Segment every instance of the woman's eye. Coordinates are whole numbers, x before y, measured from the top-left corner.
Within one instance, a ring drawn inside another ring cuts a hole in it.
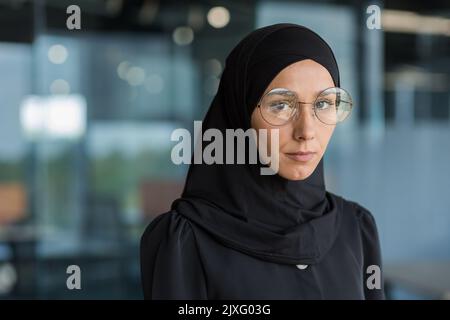
[[[320,110],[323,110],[328,108],[332,106],[334,104],[330,101],[326,100],[323,100],[316,102],[316,108]]]
[[[270,105],[270,109],[271,111],[276,113],[278,112],[287,111],[291,109],[292,108],[290,103],[284,102],[275,102]]]

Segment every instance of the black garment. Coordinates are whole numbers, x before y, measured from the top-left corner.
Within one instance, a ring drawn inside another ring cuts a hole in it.
[[[144,233],[141,244],[142,279],[146,298],[294,298],[382,298],[382,290],[375,289],[365,293],[366,266],[375,264],[381,267],[378,239],[375,224],[369,211],[355,203],[347,201],[325,190],[322,159],[312,174],[303,181],[290,181],[278,175],[260,175],[261,164],[191,164],[182,196],[173,202],[171,210],[154,220]],[[340,85],[338,67],[333,53],[324,40],[310,29],[293,24],[277,24],[256,30],[241,41],[228,56],[217,93],[203,122],[203,131],[214,127],[224,134],[226,129],[249,129],[252,110],[272,79],[283,69],[294,62],[311,59],[323,65],[329,72],[336,86]],[[301,271],[295,265],[310,265]]]
[[[369,265],[381,265],[380,250],[375,222],[371,213],[357,203],[345,200],[328,192],[328,196],[343,202],[344,208],[340,213],[342,218],[338,234],[332,247],[320,262],[308,266],[304,269],[300,269],[293,264],[286,264],[267,261],[225,246],[178,212],[173,211],[160,215],[147,228],[142,238],[141,253],[142,279],[144,298],[149,299],[384,299],[383,289],[369,289],[366,285],[369,276],[366,272]]]

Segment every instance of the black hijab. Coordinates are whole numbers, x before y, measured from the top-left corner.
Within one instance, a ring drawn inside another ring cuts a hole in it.
[[[261,175],[259,169],[262,163],[252,164],[190,164],[185,186],[181,197],[173,202],[172,208],[190,220],[194,228],[201,228],[225,245],[255,257],[273,262],[292,264],[310,264],[318,262],[333,244],[339,227],[341,203],[325,190],[323,167],[322,159],[315,170],[307,179],[299,181],[288,180],[278,175]],[[294,24],[276,24],[255,30],[238,43],[228,56],[217,93],[212,102],[202,124],[202,133],[209,128],[217,128],[225,137],[225,128],[246,130],[251,127],[250,122],[251,114],[259,99],[273,78],[283,69],[292,63],[306,59],[312,59],[325,67],[329,72],[336,86],[340,86],[338,67],[333,52],[323,39],[308,28]]]

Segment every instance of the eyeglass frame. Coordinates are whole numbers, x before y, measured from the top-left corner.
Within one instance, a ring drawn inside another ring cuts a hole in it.
[[[257,107],[259,108],[261,116],[263,120],[272,126],[276,126],[278,127],[283,126],[289,123],[295,116],[298,112],[299,109],[298,105],[303,104],[309,104],[313,105],[312,108],[317,119],[322,123],[326,125],[335,125],[340,122],[342,122],[347,119],[351,112],[353,108],[353,100],[349,92],[343,88],[337,87],[329,87],[323,90],[318,94],[313,102],[304,102],[299,100],[298,96],[295,92],[290,90],[291,89],[280,87],[276,87],[278,88],[273,88],[262,96],[259,100]],[[295,110],[288,120],[283,124],[279,125],[275,125],[271,123],[265,119],[261,109],[261,103],[264,97],[271,92],[277,89],[284,89],[294,94],[297,101]],[[314,106],[319,96],[324,92],[330,89],[334,89],[336,88],[342,90],[349,96],[351,101],[347,101],[343,100],[342,101],[350,104],[350,110],[345,118],[333,124],[329,124],[324,122],[317,116],[316,109]]]

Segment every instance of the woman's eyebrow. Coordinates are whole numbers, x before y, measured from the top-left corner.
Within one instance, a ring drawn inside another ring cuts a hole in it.
[[[321,93],[328,88],[330,87],[325,87],[327,88],[320,89],[315,92],[314,91],[314,96],[316,97]],[[285,88],[292,92],[296,93],[296,94],[299,98],[299,100],[302,96],[303,95],[299,92],[292,90],[288,88]]]

